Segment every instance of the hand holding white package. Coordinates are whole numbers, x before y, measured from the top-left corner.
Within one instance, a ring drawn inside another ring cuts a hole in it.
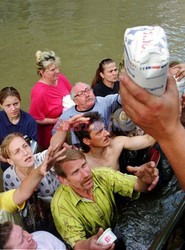
[[[151,93],[159,96],[163,94],[165,90],[166,85],[167,75],[169,60],[169,54],[167,42],[165,32],[161,27],[157,26],[137,26],[139,27],[129,28],[125,31],[124,38],[124,50],[125,68],[127,73],[131,78],[135,82],[139,85],[144,88]]]

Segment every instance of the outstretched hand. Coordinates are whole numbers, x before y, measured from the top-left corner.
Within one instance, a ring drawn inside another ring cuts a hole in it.
[[[151,161],[150,161],[138,167],[134,167],[130,166],[127,167],[127,170],[137,176],[138,178],[143,184],[148,185],[148,191],[152,191],[158,182],[159,178],[159,172],[155,165],[155,162]]]
[[[87,117],[83,117],[83,114],[80,114],[76,115],[72,117],[65,121],[61,121],[58,126],[57,131],[67,131],[72,128],[74,128],[78,126],[79,126],[79,124],[83,123],[87,123],[89,122],[89,118]]]
[[[49,171],[53,165],[57,162],[61,161],[62,160],[66,157],[64,154],[65,150],[66,150],[65,148],[61,149],[60,148],[59,144],[54,145],[56,146],[51,146],[48,148],[44,162],[41,164],[40,168],[40,172],[44,177],[47,173],[47,171]]]
[[[153,95],[132,81],[127,74],[120,75],[120,92],[122,103],[123,108],[126,113],[132,120],[136,124],[145,131],[145,133],[149,134],[153,137],[159,142],[164,138],[167,138],[173,134],[179,126],[181,126],[179,118],[179,100],[177,87],[173,76],[169,75],[167,81],[166,89],[165,93],[161,96],[157,96]]]

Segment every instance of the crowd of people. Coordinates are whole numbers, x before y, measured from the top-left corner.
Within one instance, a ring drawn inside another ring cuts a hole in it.
[[[3,179],[4,192],[0,193],[0,248],[5,249],[103,249],[125,249],[123,238],[116,225],[116,205],[115,194],[134,199],[138,199],[141,192],[151,192],[159,184],[160,170],[157,165],[159,159],[152,161],[143,162],[141,166],[129,166],[124,170],[120,165],[123,150],[136,151],[143,149],[153,149],[158,143],[170,163],[175,174],[182,188],[185,189],[184,168],[185,157],[184,153],[185,145],[183,138],[184,128],[180,121],[180,105],[184,103],[184,94],[180,103],[174,76],[169,72],[166,91],[161,97],[154,96],[133,82],[125,73],[119,74],[116,64],[113,59],[107,58],[100,62],[91,85],[81,82],[72,85],[59,69],[61,59],[52,51],[36,51],[36,65],[39,81],[32,87],[29,113],[20,109],[21,99],[19,92],[13,87],[4,87],[0,92],[0,103],[2,110],[0,114],[1,121],[0,130],[0,157]],[[109,226],[118,237],[114,243],[103,245],[96,243],[98,239]],[[185,64],[176,64],[171,66],[178,82],[185,76]],[[130,123],[124,124],[119,136],[113,131],[113,121],[121,122],[121,119]],[[29,141],[34,139],[38,144],[38,151],[34,153]],[[69,94],[72,105],[66,109],[63,100]],[[131,136],[125,133],[137,129],[143,132]],[[44,210],[47,214],[44,219]]]

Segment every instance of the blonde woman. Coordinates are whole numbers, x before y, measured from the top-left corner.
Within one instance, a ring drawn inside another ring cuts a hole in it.
[[[63,109],[62,102],[64,96],[69,95],[72,87],[70,83],[64,75],[59,72],[60,59],[56,56],[54,51],[36,51],[36,63],[37,73],[40,78],[38,82],[34,85],[31,92],[31,96],[30,113],[35,119],[38,125],[38,143],[43,149],[47,149],[49,145],[51,137],[51,131],[53,127],[62,113],[63,113]]]
[[[4,138],[1,147],[1,151],[2,155],[8,162],[11,166],[3,173],[3,182],[5,191],[18,188],[21,183],[32,171],[43,163],[45,159],[47,154],[47,150],[43,151],[42,153],[38,153],[33,155],[31,147],[28,144],[20,133],[13,133]],[[54,172],[51,169],[45,176],[40,183],[37,189],[39,196],[44,197],[51,197],[54,193],[58,186],[58,180]]]

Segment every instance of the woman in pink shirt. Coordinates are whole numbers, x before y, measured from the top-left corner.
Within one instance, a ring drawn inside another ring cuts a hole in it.
[[[36,64],[37,72],[40,77],[39,81],[34,85],[31,92],[31,96],[30,113],[35,119],[38,125],[38,143],[43,149],[47,149],[49,145],[51,136],[51,131],[53,127],[62,113],[63,111],[62,101],[64,96],[69,95],[72,87],[70,83],[64,75],[59,72],[60,58],[55,55],[55,52],[51,51],[46,51],[42,52],[37,50],[36,55]]]

